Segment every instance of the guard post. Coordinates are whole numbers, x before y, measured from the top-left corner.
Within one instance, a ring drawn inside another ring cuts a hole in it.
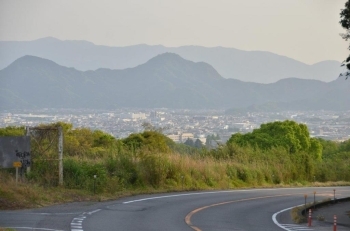
[[[19,170],[18,172],[19,168],[23,167],[22,166],[22,163],[18,161],[14,162],[13,163],[13,167],[17,168],[16,169],[16,185],[17,187],[18,180]]]

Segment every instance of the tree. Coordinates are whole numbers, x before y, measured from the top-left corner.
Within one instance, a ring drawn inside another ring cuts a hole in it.
[[[202,142],[198,139],[196,139],[196,141],[194,143],[194,147],[198,148],[202,148],[203,146]]]
[[[3,136],[24,136],[25,134],[25,127],[21,126],[22,127],[13,126],[9,126],[5,128],[0,128],[0,137]]]
[[[151,151],[155,151],[166,152],[170,150],[169,147],[173,142],[173,141],[164,135],[156,131],[144,131],[143,133],[133,134],[132,134],[128,137],[122,140],[125,146],[132,150],[143,148]]]
[[[305,152],[310,153],[314,159],[321,159],[322,151],[322,146],[318,140],[310,137],[309,132],[307,126],[303,124],[299,124],[293,121],[286,120],[282,122],[280,121],[263,124],[261,126],[259,129],[254,129],[252,133],[243,134],[237,133],[231,136],[227,143],[233,143],[238,145],[242,147],[246,146],[257,147],[263,150],[269,150],[275,147],[275,148],[282,147],[286,150],[291,154],[301,152]]]
[[[143,127],[145,131],[152,131],[160,133],[162,133],[167,130],[170,128],[168,126],[162,127],[156,127],[151,124],[152,123],[147,122],[143,122],[141,126]]]
[[[194,141],[192,139],[188,138],[184,143],[184,144],[189,146],[194,147]]]
[[[212,147],[212,143],[213,141],[216,142],[220,140],[221,139],[219,135],[217,133],[216,135],[214,134],[210,135],[209,134],[206,138],[206,142],[205,145],[208,147]]]
[[[340,23],[342,27],[346,30],[346,33],[342,34],[341,33],[342,38],[346,40],[347,41],[350,37],[350,0],[348,0],[345,4],[345,8],[341,10],[340,17],[341,19],[339,23]],[[345,65],[348,71],[345,73],[346,79],[350,76],[350,54],[345,61],[344,60],[342,66],[344,66]],[[350,51],[350,46],[348,48]]]

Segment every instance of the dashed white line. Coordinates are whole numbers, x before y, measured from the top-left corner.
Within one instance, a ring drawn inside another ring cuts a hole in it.
[[[88,218],[87,217],[87,215],[91,215],[97,212],[101,211],[101,209],[97,209],[95,210],[94,210],[90,212],[85,212],[77,217],[73,218],[73,219],[70,224],[71,230],[72,231],[83,231],[82,222],[83,224],[84,219]]]
[[[286,229],[284,230],[299,231],[309,231],[314,230],[314,229],[299,225],[291,224],[280,224]]]
[[[79,216],[73,219],[70,225],[71,225],[71,231],[83,231],[82,223],[86,217],[86,216],[84,215],[89,213],[84,213]]]

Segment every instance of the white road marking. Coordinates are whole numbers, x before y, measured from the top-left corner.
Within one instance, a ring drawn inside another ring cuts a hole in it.
[[[86,214],[90,215],[97,212],[101,211],[101,209],[96,209],[96,210],[89,212]]]
[[[42,228],[28,227],[6,227],[4,228],[17,229],[24,229],[35,230],[39,230],[54,231],[63,231],[65,230],[50,229],[46,228]]]
[[[244,192],[250,192],[259,191],[278,190],[276,189],[251,189],[249,190],[232,190],[220,191],[206,192],[194,193],[178,194],[162,196],[145,198],[141,199],[134,200],[123,202],[123,204],[133,203],[138,202],[150,200],[161,199],[166,198],[177,197],[186,196],[199,195],[210,194],[225,193]],[[288,189],[286,188],[285,188],[283,189]],[[279,190],[281,190],[280,188]]]
[[[208,194],[225,193],[246,192],[265,191],[287,190],[298,190],[303,188],[272,188],[270,189],[257,189],[239,190],[230,190],[220,191],[204,192],[194,193],[178,194],[162,196],[145,198],[141,199],[134,200],[123,202],[123,204],[145,201],[150,200],[167,198],[176,197],[186,196],[199,195]],[[325,189],[331,187],[324,187]],[[312,190],[312,187],[311,188]]]
[[[83,224],[84,219],[88,218],[87,217],[87,215],[91,215],[97,212],[101,211],[101,209],[97,209],[95,210],[94,210],[90,212],[85,212],[77,217],[73,218],[73,219],[70,224],[71,230],[72,231],[83,231],[82,222]]]
[[[75,218],[74,217],[70,225],[71,227],[71,231],[83,231],[82,223],[86,217],[86,216],[84,215],[89,213],[84,213],[79,216]]]
[[[288,208],[284,209],[273,214],[272,219],[275,224],[281,228],[288,231],[294,231],[311,230],[315,230],[310,228],[304,226],[293,224],[280,224],[277,220],[277,215],[288,210],[290,210],[294,208],[295,207],[301,206],[302,205],[298,205]]]
[[[193,193],[177,194],[162,196],[152,197],[134,200],[128,201],[123,202],[123,204],[126,204],[138,202],[150,200],[160,199],[167,198],[175,197],[188,196],[198,195],[211,194],[225,193],[244,192],[265,191],[284,190],[297,190],[301,188],[275,188],[277,189],[271,188],[273,189],[260,189],[238,190],[233,190],[217,191],[207,192]],[[82,224],[82,223],[86,217],[85,215],[91,215],[94,213],[101,211],[101,209],[96,209],[96,210],[89,212],[85,212],[79,216],[73,219],[71,223],[71,231],[83,231]],[[285,229],[282,225],[278,223],[275,217],[276,217],[278,213],[291,209],[292,207],[287,209],[286,209],[279,212],[273,215],[273,219],[276,225],[277,225],[283,229],[290,231],[294,231],[293,230]],[[110,206],[106,206],[109,207],[114,206],[112,205]],[[77,224],[78,220],[80,224]],[[306,229],[309,230],[313,230],[311,229]]]
[[[314,229],[299,225],[291,224],[281,224],[284,228],[285,230],[298,231],[309,231],[314,230]]]
[[[304,204],[300,204],[302,205],[299,205],[284,209],[273,214],[272,219],[275,224],[281,228],[288,231],[301,230],[315,230],[310,228],[307,227],[294,224],[281,224],[276,220],[277,215],[288,210],[290,210],[294,208],[294,207],[303,206],[304,206]],[[340,199],[345,199],[343,198],[337,198]]]
[[[63,215],[69,215],[80,214],[79,212],[71,213],[38,213],[32,212],[34,213],[19,213],[21,214],[36,215],[56,215],[54,216]],[[1,211],[0,215],[1,214],[20,214],[17,212],[11,212]]]

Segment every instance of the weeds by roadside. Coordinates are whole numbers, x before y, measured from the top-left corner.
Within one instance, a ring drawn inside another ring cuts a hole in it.
[[[314,203],[307,203],[305,207],[305,205],[294,207],[291,211],[291,216],[293,221],[298,224],[307,222],[307,215],[308,215],[307,211],[303,213],[304,210],[314,206]],[[330,201],[332,199],[328,198],[321,201],[316,202],[316,206],[319,204]],[[322,221],[324,220],[324,216],[320,215],[317,218],[317,220]]]

